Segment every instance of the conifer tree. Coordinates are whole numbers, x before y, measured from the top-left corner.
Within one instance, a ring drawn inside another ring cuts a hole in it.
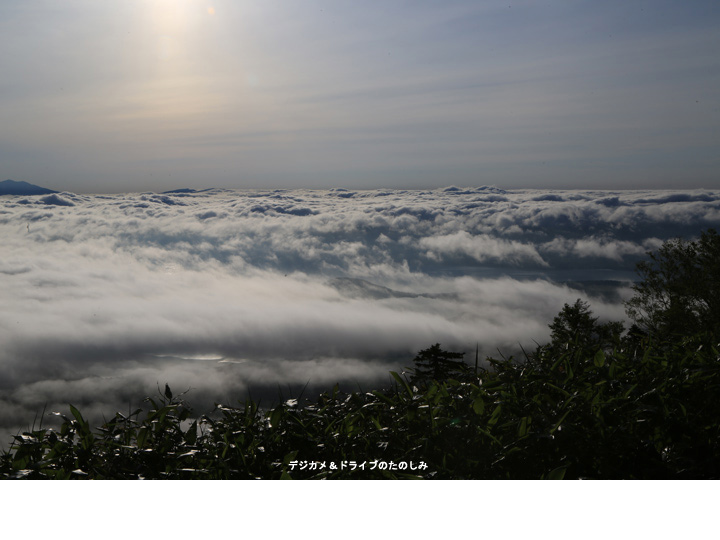
[[[549,326],[552,331],[549,348],[557,353],[571,348],[585,354],[594,353],[601,349],[611,349],[618,341],[623,330],[623,324],[619,322],[598,323],[598,317],[593,317],[588,303],[579,299],[572,305],[566,304]]]
[[[440,347],[440,343],[436,344],[427,349],[420,351],[414,360],[415,367],[413,376],[410,382],[417,383],[426,383],[432,381],[442,381],[451,378],[459,377],[468,372],[469,366],[463,361],[464,353],[443,351]]]

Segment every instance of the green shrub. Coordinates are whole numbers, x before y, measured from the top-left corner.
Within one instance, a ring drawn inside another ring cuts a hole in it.
[[[264,412],[251,400],[238,407],[217,406],[215,415],[194,418],[189,408],[168,392],[148,401],[151,409],[126,415],[118,414],[94,432],[74,406],[58,430],[40,429],[19,435],[0,461],[0,474],[6,478],[196,478],[200,479],[301,478],[480,478],[715,478],[720,476],[720,453],[717,418],[720,411],[720,373],[717,344],[702,333],[671,344],[646,342],[642,350],[617,350],[579,357],[570,350],[558,355],[550,348],[541,348],[521,361],[488,359],[491,365],[476,375],[466,371],[461,378],[430,382],[421,390],[393,372],[394,385],[389,390],[346,394],[333,389],[302,407],[293,399]],[[427,464],[427,469],[369,470],[370,462]],[[343,462],[367,463],[364,470],[339,467]],[[301,463],[325,463],[324,468],[300,468]]]

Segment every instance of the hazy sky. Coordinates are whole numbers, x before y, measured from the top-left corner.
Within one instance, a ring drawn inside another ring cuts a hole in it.
[[[506,188],[626,188],[719,187],[720,179],[720,3],[715,0],[582,1],[280,0],[0,0],[0,179],[23,180],[55,189],[82,192],[160,191],[180,187],[326,187],[367,188],[494,184]]]

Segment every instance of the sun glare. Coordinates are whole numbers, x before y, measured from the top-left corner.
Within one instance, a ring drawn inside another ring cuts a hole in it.
[[[202,26],[202,21],[210,15],[215,15],[215,8],[202,0],[150,0],[143,3],[146,22],[149,26],[150,32],[156,36],[158,59],[165,61],[178,59],[188,47],[192,47],[196,32]]]
[[[215,7],[202,0],[151,0],[145,4],[147,12],[152,20],[152,22],[158,33],[164,34],[183,31],[189,26],[198,22],[202,16],[215,15],[216,11]]]
[[[212,28],[207,24],[216,11],[208,0],[144,0],[135,4],[141,9],[142,31],[144,40],[138,50],[142,50],[142,56],[138,61],[149,67],[142,79],[127,85],[124,97],[127,109],[113,117],[122,125],[133,126],[134,132],[143,132],[157,138],[172,132],[192,131],[208,111],[208,103],[215,103],[210,97],[211,80],[208,76],[212,38]]]
[[[153,23],[158,33],[163,34],[170,34],[183,31],[188,24],[193,6],[193,2],[185,0],[153,0],[149,4],[150,15]]]

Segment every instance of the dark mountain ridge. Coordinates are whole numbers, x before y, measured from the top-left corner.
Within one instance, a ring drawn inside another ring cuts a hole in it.
[[[0,182],[0,195],[40,195],[57,193],[57,191],[52,190],[38,186],[22,181],[16,181],[8,179],[4,181]]]

